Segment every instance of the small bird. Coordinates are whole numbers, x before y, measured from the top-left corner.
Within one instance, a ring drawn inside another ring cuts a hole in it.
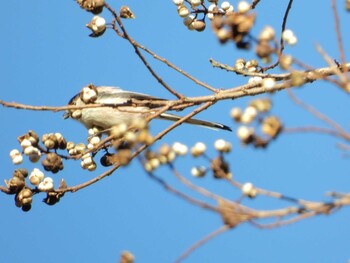
[[[104,107],[90,108],[71,110],[67,110],[64,115],[64,120],[70,117],[77,120],[89,129],[95,127],[101,130],[106,131],[117,125],[124,123],[128,125],[138,120],[143,120],[155,112],[150,110],[157,108],[154,106],[137,106],[137,107],[130,105],[131,99],[136,99],[140,101],[145,100],[149,101],[154,100],[166,100],[140,93],[123,90],[119,87],[105,86],[95,86],[91,84],[84,88],[69,101],[68,105],[83,106],[89,104],[98,104],[109,105],[112,107]],[[184,122],[187,123],[208,128],[232,131],[231,128],[225,125],[218,123],[195,119],[189,119]],[[162,113],[156,118],[174,121],[178,121],[182,117],[168,113]],[[117,105],[123,106],[118,109]]]

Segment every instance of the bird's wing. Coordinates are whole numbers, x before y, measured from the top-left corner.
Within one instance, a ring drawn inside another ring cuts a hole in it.
[[[145,100],[163,100],[164,102],[164,99],[159,98],[151,96],[146,94],[129,91],[123,90],[122,89],[118,87],[104,86],[98,86],[97,89],[99,95],[98,96],[98,101],[97,99],[95,103],[99,103],[103,100],[103,104],[118,104],[127,103],[130,99]],[[111,96],[112,94],[116,96]]]

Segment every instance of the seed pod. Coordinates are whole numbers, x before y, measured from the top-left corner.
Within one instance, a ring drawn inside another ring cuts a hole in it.
[[[52,173],[56,173],[61,170],[63,169],[63,165],[61,157],[59,156],[55,153],[48,153],[46,157],[42,162],[42,164],[45,170],[47,171],[51,171]]]
[[[104,1],[105,0],[77,0],[77,2],[80,6],[81,8],[86,10],[87,11],[91,12],[94,14],[98,14],[102,12],[103,11]]]
[[[249,128],[246,126],[240,126],[237,130],[237,135],[240,140],[245,144],[248,144],[254,141],[254,128]]]
[[[241,189],[241,190],[243,194],[243,195],[247,196],[251,198],[253,198],[257,195],[257,191],[253,184],[249,182],[244,184],[243,185]]]
[[[131,252],[127,251],[123,251],[121,255],[120,260],[119,262],[122,263],[134,263],[135,256],[134,258],[134,256]]]
[[[206,146],[205,144],[201,142],[197,142],[191,149],[191,152],[192,156],[197,157],[203,154],[206,150]]]
[[[23,212],[28,212],[31,208],[31,204],[25,204],[27,205],[23,205],[21,208]]]
[[[98,37],[102,35],[103,35],[106,30],[106,22],[104,18],[99,16],[94,16],[91,21],[87,24],[86,25],[92,32],[93,33],[88,36],[92,37]],[[82,98],[81,96],[81,99],[86,103],[93,103],[96,99],[97,91],[96,94],[88,94],[84,93]],[[88,90],[84,91],[85,88],[83,88],[83,92],[92,93]],[[95,87],[92,84],[87,87],[91,86]],[[85,97],[86,95],[86,99]]]
[[[55,135],[57,139],[58,148],[63,150],[66,149],[67,145],[67,141],[65,139],[62,135],[63,134],[57,133],[55,133]]]
[[[25,185],[25,180],[18,177],[12,177],[9,181],[5,181],[5,182],[11,193],[16,193],[20,191]]]
[[[195,20],[192,24],[195,30],[199,32],[201,32],[205,30],[206,26],[205,22],[200,20]]]
[[[195,166],[197,167],[193,167],[191,170],[191,174],[195,177],[204,177],[206,173],[207,170],[206,167],[202,166]]]
[[[94,102],[97,98],[98,92],[96,86],[92,85],[94,84],[90,84],[87,86],[83,87],[79,94],[80,98],[83,102],[87,104],[94,103]],[[100,20],[98,19],[102,19],[105,20],[103,18],[96,16],[94,16],[90,23],[93,23],[91,28],[87,25],[90,29],[94,31],[94,28],[96,32],[99,31],[98,25],[95,24]]]
[[[110,166],[114,164],[114,161],[113,156],[115,156],[109,153],[107,153],[101,157],[100,162],[102,166],[106,167]]]
[[[188,17],[188,16],[190,13],[189,9],[185,6],[184,5],[180,5],[179,7],[178,5],[177,11],[180,17],[184,18]]]
[[[272,137],[272,138],[276,138],[282,129],[282,125],[280,121],[277,117],[273,116],[269,116],[263,120],[261,128],[263,133]]]
[[[244,1],[240,1],[238,4],[238,7],[237,8],[239,13],[245,14],[246,13],[250,10],[250,4],[248,2]]]
[[[240,122],[242,114],[242,110],[238,107],[234,107],[236,108],[232,108],[232,110],[230,112],[231,117],[237,122]]]
[[[38,189],[41,191],[48,192],[53,190],[54,188],[53,179],[49,177],[47,177],[38,185]]]
[[[28,176],[28,171],[24,168],[20,168],[22,169],[16,169],[13,174],[14,177],[17,177],[23,180]]]
[[[32,144],[30,140],[25,138],[25,139],[22,140],[21,143],[20,142],[22,148],[25,149],[28,147],[32,146]]]
[[[28,133],[28,138],[32,145],[36,147],[37,146],[39,141],[39,137],[33,130],[29,130]]]
[[[211,163],[211,168],[213,172],[214,177],[217,178],[225,178],[230,176],[228,163],[224,160],[222,156],[218,156],[218,157],[212,160]]]
[[[270,45],[268,41],[264,40],[261,41],[260,40],[257,46],[255,51],[258,57],[265,59],[271,58],[270,57],[271,53],[272,55],[273,49]]]
[[[232,147],[231,143],[228,142],[222,139],[219,139],[215,141],[214,146],[216,150],[223,153],[227,153],[231,151]]]
[[[133,13],[128,6],[122,6],[120,10],[120,17],[126,19],[135,19],[136,17]]]
[[[23,205],[27,205],[31,204],[32,200],[32,195],[33,195],[30,189],[28,188],[24,188],[18,193],[17,197],[18,201]]]

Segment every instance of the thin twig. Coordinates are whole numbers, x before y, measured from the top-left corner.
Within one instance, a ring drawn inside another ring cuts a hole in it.
[[[337,37],[337,41],[339,54],[341,61],[342,65],[345,65],[346,63],[345,53],[343,45],[342,36],[340,30],[340,26],[339,17],[336,4],[336,0],[332,0],[331,2],[334,18],[336,35]],[[349,79],[348,72],[349,71],[345,70],[343,72],[345,80],[347,81],[344,83],[349,83]]]
[[[304,127],[289,127],[283,128],[283,133],[289,134],[298,133],[317,133],[329,135],[346,140],[348,142],[350,142],[350,136],[331,129],[320,127],[310,126],[306,126]]]
[[[179,257],[173,262],[175,263],[179,263],[189,256],[192,253],[198,248],[204,245],[205,243],[219,235],[231,229],[228,225],[224,225],[222,226],[208,235],[202,239],[195,243],[190,247]]]
[[[204,202],[200,201],[177,190],[168,184],[162,179],[154,175],[155,174],[151,172],[147,172],[147,173],[151,179],[155,181],[161,185],[168,191],[174,194],[182,199],[199,207],[210,210],[216,212],[218,212],[218,208],[215,207]]]
[[[273,223],[267,224],[260,224],[254,221],[250,221],[251,224],[261,229],[270,229],[283,226],[290,224],[295,223],[301,220],[315,216],[317,213],[313,211],[305,213],[298,215],[286,220],[279,220]]]
[[[138,43],[137,42],[138,47],[148,53],[154,58],[164,63],[168,66],[181,74],[187,78],[191,80],[198,85],[199,85],[213,92],[217,92],[218,90],[198,79],[194,77],[185,71],[175,65],[164,58],[161,57],[149,49]]]
[[[160,76],[156,73],[145,58],[141,53],[139,50],[139,48],[134,40],[129,35],[124,26],[120,18],[117,14],[114,9],[113,9],[106,3],[105,2],[105,7],[111,12],[114,17],[115,21],[117,22],[123,33],[123,38],[127,39],[129,42],[133,47],[135,51],[135,52],[149,71],[152,75],[152,76],[156,78],[159,83],[164,87],[171,93],[177,97],[179,99],[181,99],[185,97],[181,94],[180,94],[173,89],[166,83],[162,80]],[[120,37],[120,33],[117,29],[114,22],[113,27],[113,29],[117,31],[116,32]]]
[[[189,188],[206,197],[213,199],[217,201],[221,199],[223,199],[223,197],[217,195],[211,192],[204,188],[198,186],[194,184],[188,180],[184,177],[177,171],[172,163],[170,163],[169,166],[172,171],[176,177],[176,178],[180,180],[180,182],[187,186]],[[230,201],[226,200],[224,200],[228,202]]]
[[[335,129],[338,133],[342,135],[341,137],[347,140],[349,140],[350,136],[347,132],[347,131],[343,129],[341,125],[336,122],[324,114],[320,112],[315,108],[310,105],[305,103],[295,96],[295,94],[290,90],[288,90],[288,94],[294,103],[298,105],[310,113],[318,119],[322,121],[331,127]]]
[[[331,68],[332,68],[335,73],[338,77],[340,79],[341,83],[340,87],[344,89],[345,89],[344,84],[347,81],[346,78],[341,71],[338,66],[334,61],[334,60],[329,57],[328,55],[322,48],[319,44],[316,44],[316,49],[322,56],[329,66]],[[348,92],[347,89],[346,91]]]
[[[279,66],[280,59],[283,53],[284,47],[284,42],[282,37],[284,30],[285,32],[286,25],[288,18],[288,16],[292,6],[293,0],[289,0],[289,2],[284,15],[281,29],[280,46],[279,52],[278,53],[278,57],[277,61],[273,64],[262,69],[263,72],[267,71],[267,70],[275,68],[278,64]]]
[[[260,188],[255,187],[257,194],[275,198],[291,202],[298,203],[299,200],[295,198],[284,195],[278,192],[276,192]],[[241,189],[243,185],[243,184],[236,181],[231,178],[225,178],[230,184],[239,189]]]
[[[306,64],[306,63],[299,60],[294,57],[293,58],[293,64],[297,65],[302,68],[306,70],[307,71],[312,71],[315,69],[309,65]],[[338,86],[340,86],[343,84],[337,79],[333,78],[332,79],[330,75],[326,76],[320,76],[321,78],[322,79],[334,84]],[[335,74],[332,75],[336,75],[336,72]],[[334,72],[333,68],[332,69]]]

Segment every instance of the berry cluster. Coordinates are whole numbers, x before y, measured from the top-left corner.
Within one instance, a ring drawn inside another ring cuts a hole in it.
[[[194,166],[191,170],[191,174],[195,177],[204,177],[208,171],[212,171],[214,178],[230,178],[231,176],[228,163],[224,159],[224,154],[230,153],[232,149],[231,143],[222,139],[217,139],[214,144],[214,147],[219,153],[216,158],[211,158],[206,154],[207,146],[202,142],[198,142],[190,148],[191,155],[195,158],[202,157],[210,163],[209,167],[203,166]],[[186,145],[179,142],[176,142],[171,146],[167,144],[163,144],[158,150],[154,151],[149,150],[144,153],[143,163],[146,171],[151,172],[155,170],[161,165],[168,165],[173,163],[178,156],[186,156],[189,152],[189,147]]]
[[[93,32],[88,36],[93,37],[98,37],[102,35],[103,35],[107,28],[106,20],[102,17],[97,15],[101,14],[105,5],[105,1],[103,0],[76,0],[80,7],[85,10],[94,14],[95,16],[92,18],[90,22],[86,24],[86,27],[90,29]],[[133,19],[136,17],[135,16],[128,6],[122,6],[120,9],[119,13],[119,17],[125,19]]]
[[[246,145],[250,144],[257,148],[265,148],[272,140],[276,139],[278,135],[281,131],[283,127],[279,119],[275,116],[268,114],[272,106],[271,100],[264,98],[259,98],[261,99],[252,100],[248,106],[243,110],[237,106],[231,110],[231,116],[236,122],[241,124],[237,130],[237,135],[241,142]],[[260,126],[261,133],[260,134],[256,131]]]
[[[204,31],[206,27],[206,18],[212,21],[212,29],[221,43],[225,43],[229,40],[233,40],[239,48],[247,48],[248,42],[244,39],[254,24],[255,20],[255,14],[249,12],[251,8],[250,4],[245,1],[240,1],[237,6],[237,11],[235,11],[234,7],[229,1],[223,1],[220,5],[218,0],[190,0],[186,1],[182,0],[173,0],[173,2],[177,7],[177,11],[180,17],[184,18],[184,24],[189,30]]]

